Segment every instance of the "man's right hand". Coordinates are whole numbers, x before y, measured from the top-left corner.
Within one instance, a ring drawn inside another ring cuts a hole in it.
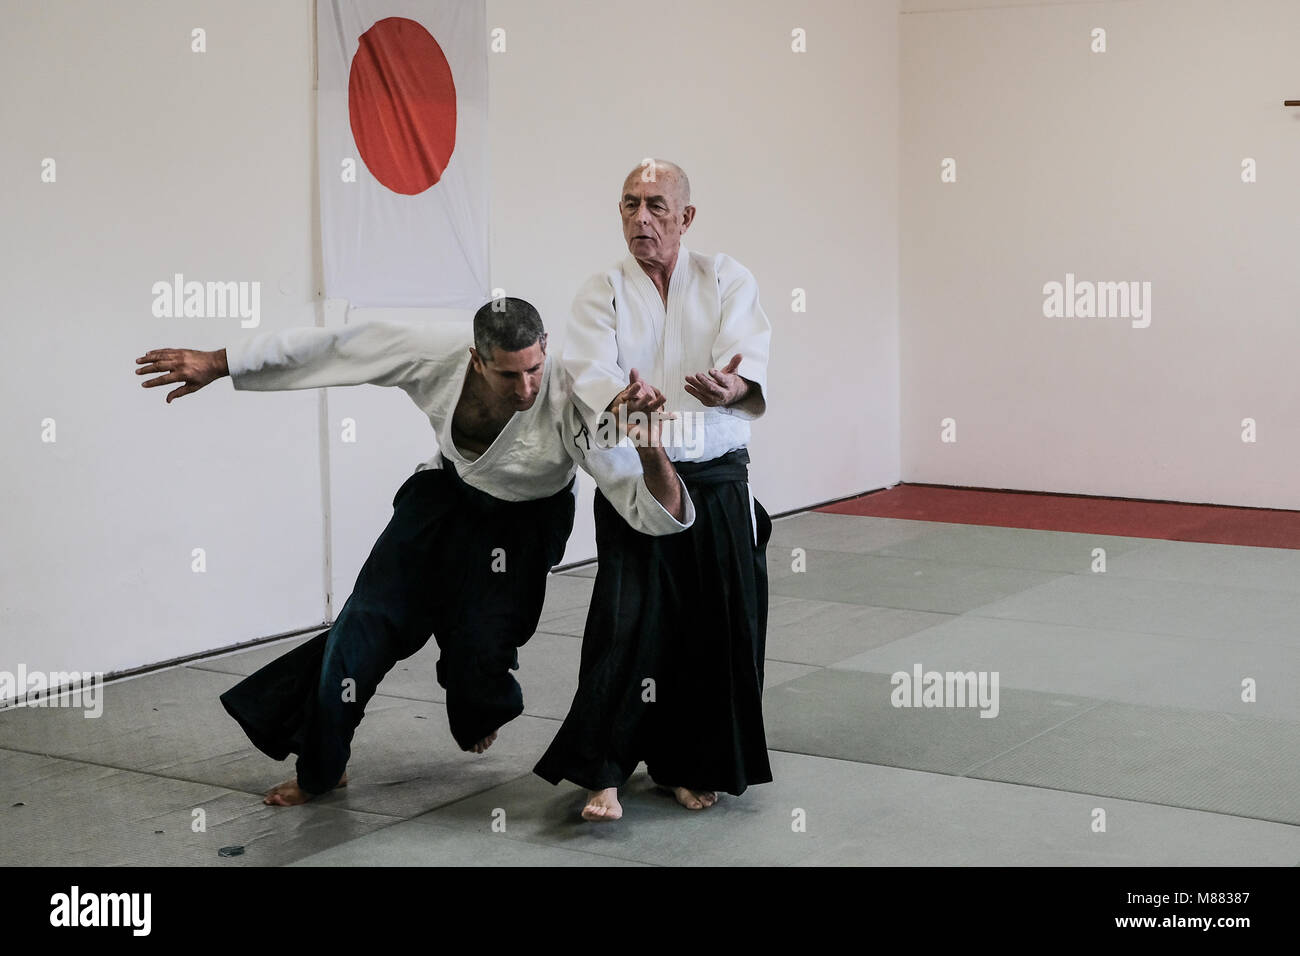
[[[685,520],[686,508],[681,481],[662,444],[661,431],[662,421],[677,418],[675,413],[663,413],[666,398],[660,391],[642,380],[637,370],[632,368],[629,377],[629,385],[612,401],[607,413],[620,419],[620,427],[631,440],[640,459],[646,487],[666,511],[679,523]]]
[[[177,397],[189,394],[222,377],[229,374],[225,349],[213,351],[201,351],[185,349],[162,349],[150,351],[136,359],[136,375],[165,373],[141,383],[146,388],[183,382],[181,387],[172,390],[166,397],[167,404]]]
[[[641,403],[650,403],[655,410],[660,409],[666,403],[666,399],[659,390],[650,385],[643,380],[636,369],[632,369],[629,376],[629,384],[614,397],[607,407],[606,411],[616,412],[620,404],[636,402],[640,408]]]
[[[674,412],[665,414],[661,411],[666,403],[666,398],[661,392],[641,379],[637,370],[632,368],[629,378],[629,385],[618,394],[607,409],[607,413],[612,415],[618,423],[619,429],[627,435],[638,450],[658,448],[660,444],[661,423],[665,420],[677,418]]]

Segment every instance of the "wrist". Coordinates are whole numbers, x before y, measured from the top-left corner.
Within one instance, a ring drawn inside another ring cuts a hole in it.
[[[748,381],[742,378],[738,378],[738,385],[737,392],[733,398],[726,405],[734,405],[742,401],[748,397],[750,390],[750,385]]]
[[[647,444],[635,443],[635,448],[643,466],[652,465],[661,465],[667,461],[667,456],[660,442],[656,439]]]

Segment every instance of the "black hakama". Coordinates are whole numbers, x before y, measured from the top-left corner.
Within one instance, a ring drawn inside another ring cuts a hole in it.
[[[578,692],[560,731],[534,770],[553,785],[564,778],[592,791],[622,785],[643,759],[652,778],[660,784],[741,794],[748,785],[772,781],[761,709],[768,597],[765,549],[771,533],[771,520],[757,500],[751,517],[746,450],[742,448],[708,462],[675,462],[696,509],[696,520],[688,531],[655,537],[634,531],[597,491],[595,502],[598,570],[583,639]]]
[[[335,788],[347,765],[352,737],[380,681],[396,662],[415,654],[433,635],[441,651],[436,679],[444,687],[451,734],[465,750],[523,712],[522,692],[510,671],[518,667],[517,649],[533,635],[542,610],[548,570],[561,559],[573,523],[574,499],[571,486],[545,499],[508,503],[466,485],[444,457],[443,468],[418,471],[407,479],[394,497],[394,514],[362,568],[353,591],[331,628],[257,671],[221,696],[221,701],[258,749],[277,760],[297,752],[297,784],[310,794]]]

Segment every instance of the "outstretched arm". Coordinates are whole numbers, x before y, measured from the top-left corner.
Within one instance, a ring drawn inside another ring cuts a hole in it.
[[[370,322],[336,329],[300,328],[265,333],[216,352],[175,349],[153,350],[137,360],[137,374],[165,373],[141,384],[147,387],[181,382],[183,386],[168,394],[167,402],[196,390],[228,373],[236,389],[262,391],[366,384],[412,386],[418,382],[431,352],[432,327],[392,322]]]

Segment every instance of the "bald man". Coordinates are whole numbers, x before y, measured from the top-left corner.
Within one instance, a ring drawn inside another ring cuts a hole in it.
[[[174,384],[168,403],[229,373],[236,389],[258,391],[369,384],[402,388],[428,416],[440,450],[406,479],[393,500],[394,514],[363,566],[352,592],[331,628],[268,664],[224,693],[220,700],[257,748],[277,760],[297,753],[297,775],[267,792],[264,803],[293,806],[345,784],[352,738],[379,683],[396,662],[417,652],[433,635],[440,649],[436,679],[446,690],[446,709],[452,736],[463,750],[482,753],[493,743],[501,726],[523,712],[522,691],[510,671],[518,667],[517,649],[531,637],[540,616],[548,571],[560,560],[573,523],[575,467],[586,469],[625,520],[651,535],[678,533],[694,520],[694,509],[656,437],[663,396],[633,375],[617,401],[631,444],[606,448],[594,443],[571,401],[563,372],[546,361],[547,336],[538,312],[524,300],[508,297],[481,307],[471,329],[462,324],[373,322],[336,329],[305,328],[262,334],[216,353],[173,348],[152,351],[137,359],[137,374],[162,373],[142,383],[146,388]]]
[[[766,548],[772,522],[748,489],[750,421],[764,413],[770,329],[752,273],[728,256],[690,252],[681,241],[696,216],[685,171],[669,161],[648,161],[626,176],[618,203],[628,257],[584,283],[575,300],[561,361],[573,381],[574,402],[593,427],[612,408],[633,367],[664,388],[668,410],[678,414],[679,428],[665,436],[666,449],[694,502],[697,518],[691,529],[669,539],[655,539],[628,526],[599,492],[594,502],[599,566],[583,640],[579,687],[570,712],[535,771],[553,784],[566,778],[590,791],[582,815],[587,820],[617,820],[622,813],[617,791],[643,759],[654,781],[670,789],[685,808],[699,811],[715,804],[720,791],[740,795],[749,785],[771,781],[761,707],[767,614]]]

